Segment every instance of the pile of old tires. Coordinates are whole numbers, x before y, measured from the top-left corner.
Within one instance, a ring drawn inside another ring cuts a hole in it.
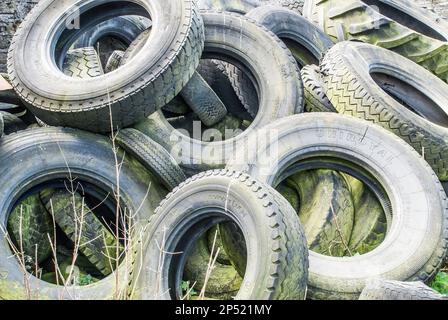
[[[448,22],[406,0],[199,0],[146,0],[134,1],[40,0],[17,30],[8,51],[8,73],[0,79],[0,234],[0,299],[442,299],[447,298],[425,286],[447,268],[448,232],[448,201],[442,185],[448,181]]]

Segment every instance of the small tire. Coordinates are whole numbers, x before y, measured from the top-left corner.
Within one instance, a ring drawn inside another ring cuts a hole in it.
[[[248,150],[241,151],[241,155],[228,164],[228,168],[243,171],[270,185],[276,185],[302,167],[311,168],[327,168],[347,173],[365,183],[373,190],[391,217],[390,229],[385,239],[378,248],[364,255],[340,258],[323,256],[310,251],[310,272],[308,296],[313,299],[357,299],[368,280],[375,277],[402,281],[431,281],[441,267],[448,248],[448,207],[447,198],[436,175],[423,158],[401,139],[374,124],[350,117],[331,113],[324,114],[309,113],[278,120],[265,128],[265,130],[276,130],[278,136],[275,142],[278,147],[276,161],[268,161],[272,144],[253,146]]]
[[[418,152],[425,155],[425,159],[432,167],[442,181],[448,180],[448,98],[446,94],[448,85],[427,71],[411,61],[385,49],[367,44],[351,42],[342,42],[334,46],[326,55],[321,65],[321,72],[325,85],[327,96],[338,112],[363,119],[375,123],[392,132],[407,142]]]
[[[231,221],[238,223],[246,239],[248,256],[247,269],[251,271],[245,274],[241,287],[235,299],[261,300],[282,299],[302,300],[305,296],[308,269],[306,241],[296,213],[288,203],[278,201],[275,195],[280,196],[274,189],[259,183],[247,175],[227,170],[216,170],[202,173],[191,178],[174,190],[162,203],[148,228],[144,249],[145,253],[136,266],[141,269],[140,276],[135,279],[136,288],[135,297],[142,299],[179,299],[179,283],[183,266],[195,241],[199,238],[203,231],[220,222]],[[159,243],[168,252],[183,252],[184,254],[169,256],[160,255]],[[160,277],[152,270],[160,270],[164,276]],[[186,200],[190,205],[186,206]]]

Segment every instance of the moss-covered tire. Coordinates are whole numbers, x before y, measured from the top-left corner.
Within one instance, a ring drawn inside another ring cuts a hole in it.
[[[215,257],[218,247],[216,244],[212,255],[211,250],[209,250],[207,234],[198,239],[191,252],[184,268],[183,280],[188,281],[191,287],[195,283],[194,288],[196,292],[200,292],[205,287],[205,297],[223,300],[231,300],[236,296],[240,288],[242,281],[242,279],[232,265],[221,264],[217,260],[206,284],[205,283],[205,279],[210,259]]]
[[[9,215],[17,200],[28,193],[56,183],[59,188],[65,186],[64,182],[70,184],[66,177],[74,179],[78,188],[83,189],[88,193],[94,189],[101,195],[121,194],[120,203],[122,210],[133,216],[133,224],[137,235],[150,216],[165,194],[153,188],[148,194],[148,186],[155,181],[136,160],[126,156],[120,170],[119,190],[116,181],[116,163],[110,140],[106,137],[77,130],[56,128],[42,128],[40,129],[30,129],[4,137],[0,146],[0,181],[2,196],[0,202],[0,215],[1,223],[5,229]],[[127,292],[128,284],[128,273],[131,268],[127,265],[120,265],[116,273],[120,280],[117,288],[114,274],[92,285],[84,287],[71,287],[69,291],[55,285],[50,284],[33,277],[28,277],[31,299],[73,299],[80,300],[111,299]],[[12,252],[6,240],[2,235],[0,244],[0,296],[4,299],[24,299],[28,298],[23,281],[24,277],[17,260],[12,257]],[[119,151],[117,159],[122,159],[125,155]]]
[[[48,213],[52,216],[59,227],[74,244],[80,244],[79,249],[90,262],[106,277],[115,270],[116,266],[122,252],[122,247],[117,241],[117,237],[95,215],[86,204],[84,198],[78,193],[71,194],[66,190],[54,190],[48,189],[40,193],[40,198]],[[116,249],[117,245],[119,249],[117,258]]]
[[[304,16],[320,27],[336,42],[347,40],[356,40],[380,46],[393,51],[410,59],[427,69],[446,82],[448,81],[448,22],[426,10],[419,8],[415,1],[399,0],[381,0],[377,1],[367,0],[351,0],[347,1],[331,0],[320,1],[316,0],[306,1],[303,12]]]
[[[448,296],[444,296],[427,286],[421,282],[404,282],[376,279],[369,281],[360,296],[359,300],[410,300],[448,300]]]
[[[305,104],[305,108],[307,112],[338,112],[333,106],[326,95],[325,90],[323,86],[323,81],[320,74],[320,68],[315,65],[308,65],[301,69],[302,79],[304,84],[305,98],[306,100]]]
[[[448,85],[427,71],[411,61],[385,49],[367,44],[350,42],[343,42],[334,46],[325,57],[321,67],[322,76],[325,82],[326,94],[338,112],[357,117],[377,124],[399,136],[412,146],[418,152],[425,155],[425,159],[432,167],[442,181],[448,180],[448,97],[446,93],[448,89]]]
[[[127,152],[138,159],[153,175],[157,177],[164,186],[170,191],[176,187],[182,182],[186,180],[186,176],[185,175],[173,157],[160,145],[139,131],[134,129],[123,129],[116,135],[117,143]]]
[[[256,118],[245,132],[232,139],[210,143],[191,138],[174,129],[160,112],[151,116],[146,120],[136,125],[135,128],[141,131],[160,144],[171,153],[182,167],[197,173],[209,169],[223,167],[228,160],[235,155],[242,144],[246,143],[249,133],[262,127],[276,119],[291,115],[303,104],[303,92],[299,71],[293,58],[285,49],[281,41],[265,28],[244,17],[238,15],[207,12],[203,12],[202,16],[206,27],[204,55],[213,54],[213,58],[220,59],[218,57],[231,58],[239,68],[250,68],[258,77],[260,92],[260,107]]]
[[[298,192],[300,200],[300,209],[298,213],[305,231],[309,249],[315,252],[329,256],[341,256],[350,255],[348,244],[351,238],[355,216],[355,210],[350,189],[343,176],[337,172],[330,170],[310,170],[298,173],[288,178],[287,185],[294,188]]]
[[[371,123],[351,117],[332,113],[321,114],[309,113],[278,120],[265,128],[278,132],[275,142],[278,147],[276,161],[268,161],[272,145],[253,146],[229,164],[229,168],[244,171],[270,185],[276,185],[299,169],[326,168],[345,172],[367,184],[378,196],[391,215],[391,225],[385,239],[380,246],[368,254],[344,258],[329,257],[310,252],[310,270],[308,297],[315,299],[351,299],[358,298],[367,281],[372,278],[380,278],[403,281],[431,281],[442,265],[448,246],[448,207],[447,198],[436,175],[426,162],[404,141],[380,127]]]
[[[14,249],[19,255],[23,253],[26,257],[24,263],[33,270],[46,259],[52,255],[52,250],[50,242],[53,237],[53,222],[51,217],[46,211],[40,200],[39,195],[34,194],[29,196],[23,201],[18,204],[11,213],[8,220],[7,227],[8,234],[14,245]]]
[[[63,2],[55,0],[43,0],[38,3],[24,21],[15,36],[8,54],[8,70],[13,86],[22,99],[38,118],[51,125],[69,126],[97,132],[108,132],[113,129],[129,126],[141,120],[162,107],[177,95],[190,78],[198,65],[203,46],[203,23],[195,2],[190,0],[145,0],[119,7],[114,1],[91,2],[86,0],[72,0]],[[138,53],[126,67],[100,77],[79,80],[61,76],[60,70],[66,53],[77,37],[94,25],[107,20],[118,15],[135,15],[150,16],[155,22],[152,27],[153,34],[145,45],[145,49]],[[73,5],[82,13],[80,17],[80,28],[65,28],[66,16],[72,14]],[[52,32],[63,28],[65,32]],[[54,54],[47,54],[52,47]]]
[[[244,235],[248,253],[247,270],[238,293],[234,299],[303,299],[305,295],[308,264],[307,259],[308,253],[302,227],[292,207],[286,202],[279,202],[275,195],[279,195],[275,190],[253,179],[249,175],[227,170],[216,170],[202,173],[186,181],[162,202],[148,229],[142,260],[138,262],[137,267],[141,267],[140,277],[136,279],[136,297],[147,299],[175,299],[180,297],[180,284],[183,267],[195,242],[203,232],[218,223],[229,221],[237,223]],[[160,243],[167,252],[183,252],[184,254],[169,256],[160,255]],[[160,270],[163,276],[159,276],[152,270]]]
[[[379,246],[384,239],[388,230],[387,225],[388,218],[386,216],[385,211],[373,192],[368,189],[361,181],[345,175],[350,186],[353,199],[353,203],[355,208],[355,217],[353,229],[350,240],[348,245],[353,254],[364,254],[369,252]]]

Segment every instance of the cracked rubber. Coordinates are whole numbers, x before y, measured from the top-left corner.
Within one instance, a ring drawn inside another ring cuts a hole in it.
[[[247,269],[251,271],[245,275],[241,287],[235,299],[255,299],[260,300],[283,299],[304,299],[306,287],[308,267],[306,241],[297,216],[292,207],[285,201],[278,201],[275,195],[281,198],[276,191],[244,174],[227,170],[217,170],[204,172],[189,179],[178,187],[162,202],[150,224],[144,246],[145,254],[137,265],[142,267],[140,277],[136,279],[138,285],[137,298],[152,299],[171,299],[179,297],[179,290],[175,286],[179,284],[176,280],[176,269],[183,266],[195,241],[206,230],[220,221],[228,220],[237,222],[245,236],[248,250]],[[159,254],[160,242],[168,252],[184,252],[184,254],[168,257]],[[162,266],[161,272],[167,276],[159,277],[152,270],[158,270],[158,265]],[[207,209],[217,213],[212,216],[207,213]]]
[[[406,142],[375,124],[344,115],[329,113],[307,113],[278,120],[264,129],[277,131],[277,161],[268,161],[270,144],[264,145],[241,151],[237,158],[228,163],[228,168],[245,172],[265,183],[274,185],[283,180],[282,176],[299,166],[326,168],[335,168],[349,174],[374,187],[384,186],[388,200],[384,203],[391,212],[391,228],[380,246],[368,254],[341,258],[323,256],[310,251],[310,263],[308,289],[308,297],[312,299],[357,299],[364,288],[367,281],[372,278],[382,278],[401,281],[421,281],[429,283],[441,267],[448,248],[448,206],[447,197],[435,173],[426,162]]]
[[[325,85],[327,97],[339,112],[366,120],[375,123],[392,132],[410,144],[418,152],[425,155],[425,159],[432,167],[442,181],[448,180],[448,99],[446,95],[447,85],[424,69],[410,61],[390,51],[367,44],[348,42],[343,42],[334,46],[326,55],[321,66],[321,72]],[[380,64],[387,74],[381,73],[376,82],[371,75],[374,67]]]
[[[98,132],[110,132],[111,128],[119,128],[129,126],[143,119],[162,107],[176,96],[190,79],[198,65],[202,53],[204,32],[202,20],[194,0],[178,0],[167,2],[163,0],[142,0],[142,5],[161,10],[152,10],[151,15],[156,24],[152,27],[154,32],[151,38],[151,45],[133,58],[126,67],[104,76],[84,80],[65,78],[61,78],[60,73],[47,58],[45,46],[50,42],[40,39],[50,39],[49,34],[56,26],[47,22],[57,20],[60,25],[65,19],[55,19],[64,15],[74,1],[64,2],[53,0],[42,0],[37,4],[23,22],[14,37],[8,55],[8,72],[15,90],[35,115],[49,125],[58,126],[68,126]],[[95,24],[99,23],[118,13],[122,15],[149,15],[141,5],[133,4],[118,8],[112,1],[99,10],[95,10],[102,2],[97,4],[85,14],[89,17],[81,17],[82,27],[68,30],[60,36],[55,65],[61,67],[65,49],[70,47],[76,36]],[[79,8],[81,12],[89,2],[82,2]],[[110,109],[112,114],[112,126],[111,122]],[[41,62],[35,65],[36,60]]]

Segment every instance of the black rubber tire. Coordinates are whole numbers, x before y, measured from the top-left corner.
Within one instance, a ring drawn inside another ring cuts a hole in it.
[[[333,45],[332,40],[321,30],[306,19],[294,12],[286,8],[273,5],[266,5],[257,8],[249,12],[247,16],[253,19],[267,28],[283,40],[289,40],[287,44],[292,43],[293,47],[300,48],[294,52],[300,51],[294,56],[301,67],[311,64],[318,64],[323,59],[324,55]]]
[[[25,265],[31,269],[30,271],[34,271],[36,267],[40,268],[40,264],[52,255],[52,250],[50,241],[53,237],[53,222],[51,216],[48,215],[38,196],[34,194],[29,196],[17,205],[10,214],[7,223],[8,236],[13,243],[15,248],[12,250],[20,256],[22,253],[25,257]]]
[[[323,81],[320,74],[320,68],[315,65],[308,65],[301,69],[302,80],[304,84],[305,98],[306,99],[305,106],[305,110],[308,112],[338,112],[333,106],[326,95],[325,90],[323,86]]]
[[[448,98],[446,94],[448,86],[436,77],[411,61],[385,49],[367,44],[350,42],[343,42],[334,46],[325,57],[321,67],[322,78],[325,82],[326,94],[338,112],[357,117],[377,124],[399,136],[412,146],[421,154],[425,153],[425,158],[437,174],[440,180],[444,181],[448,180]],[[380,72],[376,82],[372,77],[373,72]],[[405,102],[400,103],[397,99]]]
[[[107,73],[111,72],[119,68],[120,64],[125,52],[124,51],[116,50],[114,51],[113,51],[108,60],[104,71]]]
[[[236,270],[230,265],[224,265],[217,261],[216,262],[208,280],[206,287],[205,284],[205,279],[211,255],[214,259],[214,256],[209,249],[207,235],[203,235],[196,242],[186,262],[183,274],[183,281],[189,281],[191,287],[195,283],[194,288],[196,292],[200,292],[205,287],[205,297],[222,300],[232,300],[237,294],[240,288],[242,282],[242,278],[238,274]],[[215,243],[214,254],[216,255],[218,246]]]
[[[168,2],[163,0],[141,0],[139,5],[130,3],[126,7],[111,1],[104,1],[92,3],[86,0],[71,0],[67,2],[52,0],[41,0],[24,21],[15,36],[9,51],[8,71],[15,90],[37,117],[50,125],[69,126],[97,132],[108,132],[113,128],[119,128],[129,126],[151,114],[162,107],[176,96],[191,77],[199,62],[203,46],[203,23],[194,0],[177,0]],[[46,45],[59,43],[55,53],[56,65],[61,67],[66,51],[82,32],[99,23],[117,15],[150,15],[155,23],[148,48],[135,56],[126,67],[100,77],[84,80],[65,78],[61,79],[61,74],[52,61],[47,61]],[[58,19],[69,13],[74,3],[82,13],[88,5],[90,9],[80,17],[83,24],[81,28],[67,29],[56,39],[50,32],[62,26],[66,19]],[[52,25],[49,21],[55,21]]]
[[[14,115],[7,112],[1,111],[0,111],[4,124],[4,134],[9,134],[24,130],[27,128],[27,125],[18,117]]]
[[[148,170],[170,191],[176,187],[182,182],[186,180],[186,176],[185,175],[175,160],[164,148],[144,134],[137,130],[132,128],[119,131],[116,137],[117,144],[127,152],[138,159],[145,167]]]
[[[184,100],[180,97],[178,96],[175,98],[162,108],[163,111],[168,112],[175,115],[186,115],[186,114],[191,112],[191,110]]]
[[[328,257],[310,252],[310,270],[308,297],[315,299],[357,299],[367,280],[375,277],[403,281],[422,281],[429,282],[438,272],[447,253],[448,241],[448,217],[447,198],[439,181],[431,168],[409,145],[399,138],[374,124],[350,117],[331,113],[308,113],[278,120],[264,129],[277,131],[277,156],[275,161],[268,161],[264,155],[270,155],[269,148],[272,147],[269,143],[252,149],[247,158],[247,151],[243,150],[236,159],[229,163],[229,168],[244,171],[270,185],[276,185],[299,169],[327,168],[347,173],[367,184],[378,197],[386,211],[390,212],[390,229],[383,243],[369,254],[342,258]]]
[[[229,112],[229,113],[242,119],[251,121],[254,119],[243,106],[242,103],[233,88],[226,71],[226,64],[216,60],[208,59],[202,59],[197,71],[204,79],[218,96],[224,104]]]
[[[234,156],[240,145],[246,143],[250,132],[260,128],[276,119],[291,115],[303,105],[303,89],[298,69],[293,58],[284,48],[282,42],[265,28],[244,17],[233,14],[209,13],[203,11],[202,15],[206,26],[204,54],[206,58],[218,59],[222,57],[241,69],[250,68],[255,73],[260,82],[259,87],[263,89],[260,93],[260,111],[250,127],[236,138],[220,142],[207,143],[187,137],[172,127],[160,112],[153,115],[146,120],[136,125],[135,128],[141,131],[160,144],[171,153],[182,167],[194,172],[198,172],[213,168],[222,168],[230,157]],[[197,151],[192,154],[191,150],[201,150],[199,155]],[[203,158],[202,154],[207,154]]]
[[[404,282],[375,279],[368,282],[361,295],[359,300],[389,300],[387,301],[397,300],[448,300],[448,296],[444,296],[435,291],[421,282]]]
[[[193,244],[207,229],[220,222],[231,221],[238,223],[246,239],[248,255],[247,269],[251,271],[245,274],[240,290],[234,299],[255,299],[259,300],[282,299],[301,299],[305,297],[308,264],[306,242],[301,225],[292,207],[285,201],[279,202],[275,195],[282,198],[275,190],[253,179],[249,175],[227,170],[216,170],[202,173],[189,179],[178,187],[162,202],[150,224],[147,231],[147,239],[144,244],[145,254],[136,266],[141,268],[140,277],[136,278],[136,288],[135,297],[146,299],[170,299],[179,297],[179,282],[182,275],[182,270]],[[168,252],[184,252],[179,255],[160,255],[160,245]],[[154,270],[162,272],[163,276],[159,276]],[[186,206],[186,200],[190,205]]]
[[[55,190],[47,189],[39,193],[42,202],[45,206],[47,213],[53,217],[55,222],[68,238],[74,243],[80,242],[79,251],[100,271],[103,276],[108,276],[115,270],[117,258],[119,259],[123,249],[120,245],[118,258],[116,254],[117,241],[116,237],[95,215],[86,204],[84,198],[78,193],[71,194],[66,190]]]
[[[14,91],[12,86],[8,75],[1,74],[0,79],[0,102],[2,103],[16,105],[20,104],[21,102],[18,96]]]
[[[227,115],[227,109],[220,99],[198,72],[195,72],[191,78],[181,91],[180,95],[187,104],[196,114],[205,126],[211,126],[222,120]],[[126,52],[124,57],[123,57],[121,65],[125,65],[129,60],[129,58],[133,56],[144,47],[141,43],[145,43],[151,32],[150,28],[138,37]]]
[[[89,185],[106,195],[116,192],[116,163],[110,140],[106,137],[72,129],[48,128],[27,130],[4,137],[0,146],[0,185],[2,185],[2,196],[0,202],[0,222],[5,226],[10,211],[20,197],[34,188],[68,178],[69,174],[66,167],[70,168],[71,177],[84,186],[85,191]],[[165,194],[155,188],[148,192],[148,186],[155,181],[138,162],[126,156],[120,171],[120,201],[122,209],[135,214],[134,223],[136,234],[141,231],[141,224],[145,224]],[[32,298],[47,299],[79,299],[83,300],[110,299],[115,296],[115,276],[112,275],[88,287],[70,287],[71,295],[60,287],[41,281],[34,277],[28,277]],[[17,260],[11,258],[12,252],[3,236],[0,245],[0,296],[4,299],[26,299],[27,295],[23,282],[23,276]],[[120,281],[118,291],[127,290],[129,266],[121,265],[117,270]],[[120,151],[117,156],[120,160],[124,155]]]
[[[303,15],[315,24],[319,26],[336,42],[347,40],[354,40],[374,44],[393,51],[410,59],[432,72],[444,81],[448,83],[448,22],[427,10],[418,7],[415,1],[399,0],[351,0],[347,1],[331,0],[308,0],[305,5]]]
[[[104,74],[99,57],[96,51],[93,47],[85,47],[87,48],[74,49],[67,52],[66,58],[64,62],[63,69],[64,74],[70,77],[83,79],[84,78],[91,78],[100,76]]]

